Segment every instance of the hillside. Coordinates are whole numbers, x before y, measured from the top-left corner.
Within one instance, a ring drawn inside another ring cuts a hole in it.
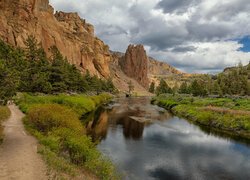
[[[48,55],[50,55],[49,48],[55,44],[59,50],[68,60],[71,64],[75,64],[80,70],[84,72],[87,70],[93,74],[97,75],[100,77],[109,77],[109,69],[107,63],[111,58],[109,51],[109,47],[107,45],[94,35],[94,27],[79,17],[77,13],[72,13],[56,12],[54,15],[54,10],[52,6],[50,6],[48,0],[12,0],[14,1],[1,0],[0,3],[0,38],[9,44],[20,47],[25,47],[25,41],[29,35],[33,35],[42,45]]]
[[[25,41],[31,35],[35,37],[40,42],[48,57],[52,55],[50,48],[55,45],[65,58],[67,58],[68,62],[75,65],[83,74],[89,71],[91,75],[96,75],[101,78],[107,79],[111,77],[113,80],[117,88],[121,91],[127,91],[128,87],[127,82],[132,81],[135,87],[135,92],[142,94],[146,94],[150,83],[153,81],[157,84],[159,83],[159,79],[163,78],[173,87],[176,81],[179,83],[190,75],[180,72],[166,63],[158,61],[150,57],[148,57],[144,49],[143,45],[130,46],[125,54],[123,53],[115,53],[110,51],[108,46],[101,40],[95,36],[94,30],[94,26],[81,19],[77,13],[54,12],[53,7],[49,5],[49,0],[13,0],[12,2],[5,0],[0,0],[0,39],[15,47],[26,48]],[[126,67],[122,66],[121,59],[126,59]]]

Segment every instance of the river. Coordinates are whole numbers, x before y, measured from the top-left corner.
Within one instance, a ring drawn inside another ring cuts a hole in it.
[[[219,179],[234,180],[245,180],[250,179],[250,142],[237,141],[223,136],[216,135],[184,119],[179,118],[159,107],[150,104],[150,98],[125,98],[123,99],[116,99],[114,103],[104,108],[101,108],[91,117],[86,125],[88,133],[92,136],[94,140],[99,141],[98,148],[115,163],[118,169],[123,174],[123,179],[136,180],[154,180],[158,179],[167,180],[177,180],[181,179],[186,180],[214,180]]]

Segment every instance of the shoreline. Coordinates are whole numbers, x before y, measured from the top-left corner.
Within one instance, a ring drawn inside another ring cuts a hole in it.
[[[189,121],[200,126],[211,129],[220,133],[229,135],[229,136],[237,138],[243,138],[246,140],[250,141],[250,132],[249,127],[250,118],[248,114],[250,112],[245,110],[244,111],[240,110],[230,110],[232,109],[223,110],[226,112],[218,112],[214,110],[206,110],[207,106],[201,106],[193,105],[188,103],[184,104],[179,102],[172,99],[162,98],[152,98],[151,103],[163,108],[169,111],[175,115],[184,118]],[[235,115],[229,113],[229,111],[234,111]],[[218,109],[221,107],[213,107]],[[238,112],[243,114],[235,114]],[[246,112],[245,115],[241,112]],[[212,109],[214,108],[209,108]]]

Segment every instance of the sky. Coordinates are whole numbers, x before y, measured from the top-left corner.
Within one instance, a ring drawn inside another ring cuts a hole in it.
[[[222,71],[226,67],[235,66],[240,62],[245,65],[250,61],[250,0],[74,0],[70,1],[66,0],[50,0],[50,4],[58,11],[77,12],[84,19],[95,26],[95,30],[96,36],[103,40],[109,46],[111,50],[125,52],[128,44],[143,44],[149,56],[168,63],[173,66],[183,71],[191,73],[214,73]]]

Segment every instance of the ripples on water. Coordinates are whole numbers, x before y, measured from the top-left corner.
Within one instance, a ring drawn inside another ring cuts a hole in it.
[[[208,130],[192,124],[185,120],[174,116],[159,107],[150,104],[150,99],[146,98],[130,98],[126,99],[119,99],[112,105],[105,109],[101,108],[90,117],[86,125],[88,132],[96,141],[100,141],[98,148],[105,154],[110,157],[124,175],[124,179],[146,180],[160,179],[164,180],[171,179],[188,179],[201,180],[226,179],[245,180],[250,179],[250,147],[248,142],[242,143],[212,133]]]

